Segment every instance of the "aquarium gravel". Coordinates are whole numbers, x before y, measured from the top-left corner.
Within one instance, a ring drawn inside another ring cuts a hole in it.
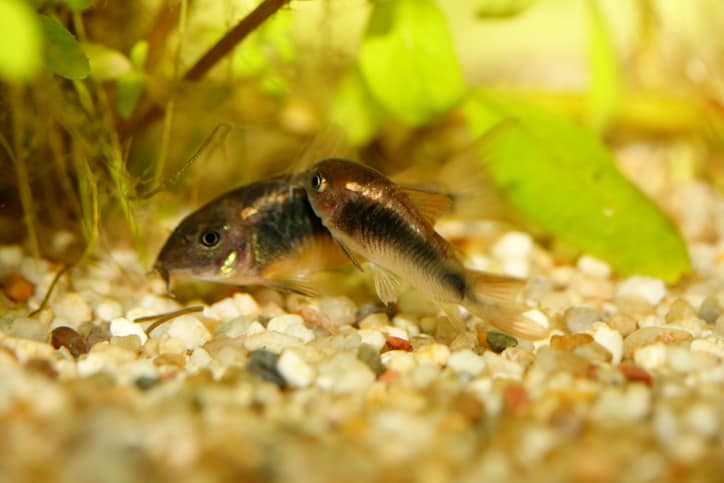
[[[18,245],[0,247],[3,313],[0,319],[0,468],[1,481],[191,481],[377,481],[466,482],[489,481],[720,481],[724,470],[724,231],[724,224],[716,224],[716,236],[690,243],[695,273],[674,287],[645,276],[618,278],[603,261],[584,255],[574,264],[561,263],[524,233],[491,226],[481,239],[479,225],[441,224],[440,232],[466,240],[468,262],[496,272],[509,267],[530,280],[525,297],[531,319],[550,329],[545,340],[515,339],[469,317],[467,337],[445,337],[445,321],[419,293],[407,292],[390,311],[379,304],[356,302],[354,297],[285,295],[268,289],[236,290],[210,304],[191,299],[182,305],[168,294],[163,280],[148,272],[132,250],[119,249],[73,269],[60,279],[47,307],[32,318],[61,264],[31,259]],[[200,310],[175,317],[146,332],[153,321],[134,320],[198,305]]]

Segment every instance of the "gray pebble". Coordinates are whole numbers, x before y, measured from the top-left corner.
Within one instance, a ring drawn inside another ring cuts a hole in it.
[[[251,352],[245,366],[246,370],[264,380],[275,383],[281,389],[285,388],[287,384],[285,379],[279,372],[277,366],[279,355],[264,349],[260,349]]]
[[[359,346],[357,353],[357,358],[364,363],[374,372],[375,376],[378,376],[383,373],[385,369],[380,356],[379,351],[372,346],[364,343]]]
[[[722,308],[716,296],[707,296],[702,302],[699,308],[698,312],[698,316],[705,321],[710,324],[714,324],[722,313]]]

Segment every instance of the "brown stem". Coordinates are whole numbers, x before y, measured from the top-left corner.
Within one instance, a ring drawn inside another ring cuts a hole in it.
[[[267,19],[291,0],[265,0],[260,4],[227,33],[213,46],[182,76],[181,81],[196,81],[200,79],[217,63],[247,36],[257,28]],[[161,117],[164,111],[158,104],[153,106],[121,128],[121,135],[125,138],[137,132],[142,131],[145,127]]]

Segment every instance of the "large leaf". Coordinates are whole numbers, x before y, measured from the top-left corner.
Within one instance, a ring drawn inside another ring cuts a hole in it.
[[[588,49],[589,73],[590,80],[588,114],[589,122],[595,130],[600,131],[605,129],[614,115],[619,104],[622,88],[622,84],[615,47],[608,27],[598,5],[596,0],[589,0],[590,34]]]
[[[46,52],[45,59],[46,67],[52,72],[64,78],[76,80],[86,78],[90,71],[90,67],[89,62],[80,45],[73,35],[62,25],[54,19],[44,15],[39,16],[46,44]]]
[[[90,66],[90,75],[94,78],[100,80],[115,80],[133,71],[134,67],[130,60],[122,53],[114,49],[100,44],[92,43],[83,43],[82,48],[84,53],[88,58]]]
[[[2,42],[0,46],[0,79],[12,81],[20,81],[32,78],[41,66],[42,56],[42,36],[37,17],[28,4],[21,0],[0,0],[0,32],[2,32]]]
[[[461,69],[456,56],[451,36],[444,15],[432,0],[393,0],[376,2],[361,45],[359,55],[360,71],[371,93],[384,108],[402,121],[411,125],[423,124],[446,112],[458,103],[464,92],[464,86]]]
[[[604,145],[590,132],[561,115],[495,96],[481,94],[471,98],[465,107],[466,118],[473,133],[481,134],[503,119],[512,118],[518,119],[485,144],[486,167],[495,184],[501,188],[512,205],[533,223],[546,229],[560,239],[584,251],[607,261],[622,275],[645,274],[673,282],[691,269],[685,243],[675,226],[655,205],[618,171]]]
[[[370,94],[357,69],[351,69],[344,77],[339,84],[332,100],[331,113],[331,121],[343,128],[349,141],[356,146],[364,144],[371,140],[377,133],[383,120],[383,113]]]
[[[478,0],[477,5],[476,14],[482,18],[505,18],[514,16],[528,9],[536,0]]]

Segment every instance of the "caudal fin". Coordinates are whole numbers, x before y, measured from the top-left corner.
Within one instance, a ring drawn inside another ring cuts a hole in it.
[[[527,309],[516,300],[526,285],[526,280],[483,272],[469,271],[468,276],[470,289],[466,306],[476,315],[503,331],[517,337],[533,340],[545,337],[547,330],[539,324],[523,315]]]

